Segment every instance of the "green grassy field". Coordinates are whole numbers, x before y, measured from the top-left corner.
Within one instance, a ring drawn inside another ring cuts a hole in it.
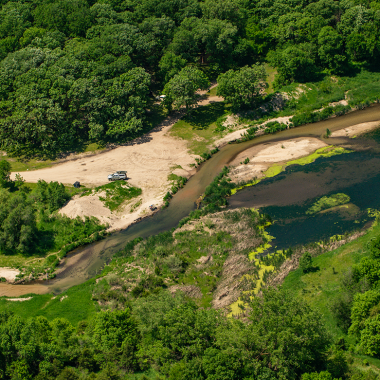
[[[32,296],[31,300],[19,302],[7,301],[4,297],[0,298],[0,311],[8,310],[13,312],[23,318],[38,316],[44,316],[50,320],[57,318],[65,318],[75,325],[80,321],[85,320],[93,314],[98,308],[96,304],[92,299],[92,293],[95,283],[95,279],[91,279],[81,285],[75,286],[56,296],[52,294],[38,295],[26,295],[22,298]]]
[[[294,297],[299,297],[305,300],[314,308],[318,309],[321,312],[323,319],[322,321],[335,342],[343,337],[347,343],[349,363],[350,368],[356,368],[364,372],[374,372],[376,376],[380,376],[380,360],[376,358],[356,353],[354,339],[351,335],[347,335],[338,325],[337,320],[333,312],[333,307],[334,303],[339,297],[343,289],[341,288],[342,280],[347,272],[364,257],[369,256],[369,252],[367,248],[369,242],[380,234],[380,225],[376,225],[371,228],[362,236],[357,239],[334,250],[313,258],[313,265],[316,270],[305,274],[299,268],[288,275],[285,280],[282,286],[286,289],[293,293]],[[373,379],[376,377],[368,377],[368,379]]]
[[[217,86],[216,86],[212,88],[207,92],[207,95],[212,96],[216,96],[217,94]]]
[[[266,91],[267,94],[270,94],[274,92],[273,84],[275,79],[275,75],[277,74],[277,70],[269,65],[267,62],[264,66],[267,74],[267,79],[268,87]]]
[[[305,274],[299,269],[292,272],[287,276],[282,286],[291,291],[296,296],[304,298],[313,306],[318,308],[323,314],[325,323],[335,338],[344,335],[343,331],[337,326],[337,322],[331,310],[331,303],[338,297],[340,290],[340,282],[344,275],[352,266],[360,261],[364,257],[369,255],[367,248],[367,243],[376,236],[380,235],[380,225],[376,225],[359,238],[335,250],[323,254],[317,257],[313,258],[313,266],[320,268],[317,271]]]

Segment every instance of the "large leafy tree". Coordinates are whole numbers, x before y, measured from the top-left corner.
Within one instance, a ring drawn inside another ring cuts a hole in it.
[[[17,251],[23,253],[28,253],[32,246],[33,246],[36,228],[35,213],[30,201],[27,199],[25,194],[21,193],[14,195],[10,194],[7,190],[1,188],[0,199],[0,251],[5,252],[12,252]]]
[[[6,187],[10,181],[11,164],[6,160],[2,159],[1,161],[0,159],[0,187]]]
[[[234,324],[228,334],[226,329],[220,329],[217,344],[224,351],[233,353],[237,356],[245,359],[247,375],[262,379],[270,378],[277,379],[296,379],[302,372],[311,372],[323,364],[325,360],[324,352],[329,343],[329,336],[319,314],[315,311],[305,302],[299,299],[294,299],[289,292],[270,289],[265,291],[263,297],[255,297],[250,303],[250,324]]]
[[[343,47],[343,40],[341,36],[336,30],[331,27],[327,26],[322,28],[318,36],[318,43],[319,47],[318,51],[319,57],[325,66],[329,68],[333,73],[341,73],[345,62],[346,58],[342,49]]]
[[[277,67],[278,75],[276,79],[277,81],[277,85],[287,84],[296,81],[303,82],[310,81],[315,77],[318,71],[315,60],[315,46],[308,44],[290,46],[284,49],[280,49],[275,51],[271,51],[268,55],[269,62],[275,67]]]
[[[233,108],[236,109],[254,107],[261,98],[263,94],[263,92],[267,85],[265,81],[266,79],[266,75],[265,68],[261,65],[255,65],[251,67],[246,66],[238,70],[230,70],[218,77],[218,81],[217,94],[225,98],[227,102],[232,103]]]
[[[209,82],[205,74],[200,70],[191,66],[189,66],[184,68],[169,81],[166,85],[163,92],[166,94],[165,102],[170,109],[173,106],[178,109],[184,106],[188,109],[194,106],[198,102],[199,96],[196,92],[199,90],[204,90],[208,88]]]

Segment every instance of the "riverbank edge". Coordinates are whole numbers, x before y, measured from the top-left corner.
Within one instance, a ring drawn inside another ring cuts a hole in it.
[[[120,228],[121,229],[110,230],[106,231],[111,234],[115,232],[123,231],[126,230],[131,226],[138,223],[144,219],[148,217],[152,216],[163,208],[164,203],[162,202],[163,203],[158,205],[156,210],[146,215],[141,216],[132,222],[126,227]],[[190,178],[196,174],[200,169],[202,165],[201,163],[194,171],[193,169],[191,176],[188,178]],[[308,154],[298,157],[299,160],[310,155],[309,154]],[[276,162],[272,164],[271,167],[276,166]],[[253,184],[248,184],[248,186],[252,186],[256,183],[251,183]],[[72,251],[68,252],[67,252],[65,256],[66,256]],[[375,103],[370,106],[373,106],[377,104],[378,103]],[[280,142],[284,140],[280,140],[276,142]],[[27,281],[22,283],[24,283],[24,284],[29,282]],[[82,246],[86,246],[88,244],[86,244]],[[342,130],[346,128],[341,128]],[[294,127],[297,128],[299,127]]]

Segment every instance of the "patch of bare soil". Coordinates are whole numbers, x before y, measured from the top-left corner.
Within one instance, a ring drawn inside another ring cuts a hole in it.
[[[272,165],[278,163],[283,163],[309,155],[318,149],[327,146],[327,144],[316,138],[297,138],[279,142],[275,142],[267,144],[262,144],[254,146],[240,153],[230,164],[234,167],[230,172],[230,177],[233,182],[237,183],[263,177],[266,170]],[[250,163],[246,164],[242,164],[248,157]]]
[[[170,287],[169,290],[172,294],[176,293],[178,291],[182,292],[187,296],[193,298],[198,298],[196,299],[202,298],[202,293],[200,289],[200,288],[194,285],[176,285]]]
[[[82,216],[94,216],[110,225],[110,230],[125,228],[140,217],[150,214],[149,206],[153,204],[157,206],[162,205],[164,196],[170,187],[170,183],[167,179],[173,166],[179,165],[188,172],[192,170],[189,165],[194,162],[195,157],[188,153],[186,142],[166,135],[178,118],[174,117],[167,120],[160,126],[142,138],[134,141],[128,145],[119,147],[111,151],[92,157],[64,163],[50,168],[34,171],[29,171],[22,174],[26,182],[36,182],[40,179],[47,181],[57,181],[68,184],[78,181],[82,184],[92,186],[108,183],[107,176],[117,170],[127,170],[129,183],[134,186],[143,189],[140,198],[133,200],[118,212],[111,213],[98,198],[98,195],[74,198],[60,211],[70,217]]]
[[[5,267],[0,267],[0,278],[5,278],[7,282],[13,282],[16,280],[16,276],[21,273],[20,272],[18,269],[16,269]]]
[[[214,308],[218,309],[227,307],[236,301],[240,295],[242,290],[242,279],[244,275],[252,275],[255,271],[255,267],[246,255],[230,255],[223,265],[222,279],[219,283],[214,293],[212,304]]]
[[[256,230],[252,228],[251,223],[253,223],[252,219],[244,214],[246,208],[242,208],[238,210],[228,210],[219,212],[202,217],[198,220],[192,220],[176,230],[174,234],[185,231],[192,231],[196,230],[208,232],[211,235],[219,232],[223,232],[227,233],[236,240],[236,244],[231,252],[238,252],[244,250],[253,249],[259,246],[263,243],[263,239],[257,234]],[[211,246],[210,256],[201,258],[198,262],[202,264],[212,261],[211,254],[215,254]],[[241,214],[237,221],[233,219],[236,213]]]
[[[350,127],[339,130],[336,131],[331,134],[331,137],[355,137],[380,127],[380,120],[377,121],[362,123],[351,126]]]

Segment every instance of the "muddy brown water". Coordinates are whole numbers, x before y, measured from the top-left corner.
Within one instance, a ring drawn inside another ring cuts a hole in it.
[[[103,240],[75,250],[68,255],[58,268],[56,279],[36,282],[25,285],[13,285],[0,283],[0,296],[18,296],[30,293],[40,294],[50,292],[59,293],[75,285],[81,284],[101,271],[105,264],[111,259],[113,255],[124,247],[127,242],[137,237],[147,237],[176,227],[181,219],[187,216],[195,207],[195,201],[203,192],[225,165],[229,164],[239,153],[255,145],[301,137],[316,137],[321,139],[327,128],[332,132],[341,129],[357,124],[380,120],[380,105],[375,105],[363,110],[359,110],[340,117],[283,131],[272,135],[264,135],[240,144],[230,144],[224,147],[209,160],[202,165],[194,176],[190,178],[185,187],[174,196],[168,208],[160,211],[151,217],[146,218],[122,231],[114,233]],[[329,138],[328,144],[353,144],[347,138]],[[264,192],[270,191],[275,193],[283,190],[274,184],[273,189],[269,186]],[[241,202],[239,206],[249,206],[250,202]],[[300,188],[296,195],[302,197],[302,192]],[[288,192],[292,195],[292,189],[289,185]],[[305,189],[306,193],[311,189]],[[309,183],[309,187],[314,185]]]

